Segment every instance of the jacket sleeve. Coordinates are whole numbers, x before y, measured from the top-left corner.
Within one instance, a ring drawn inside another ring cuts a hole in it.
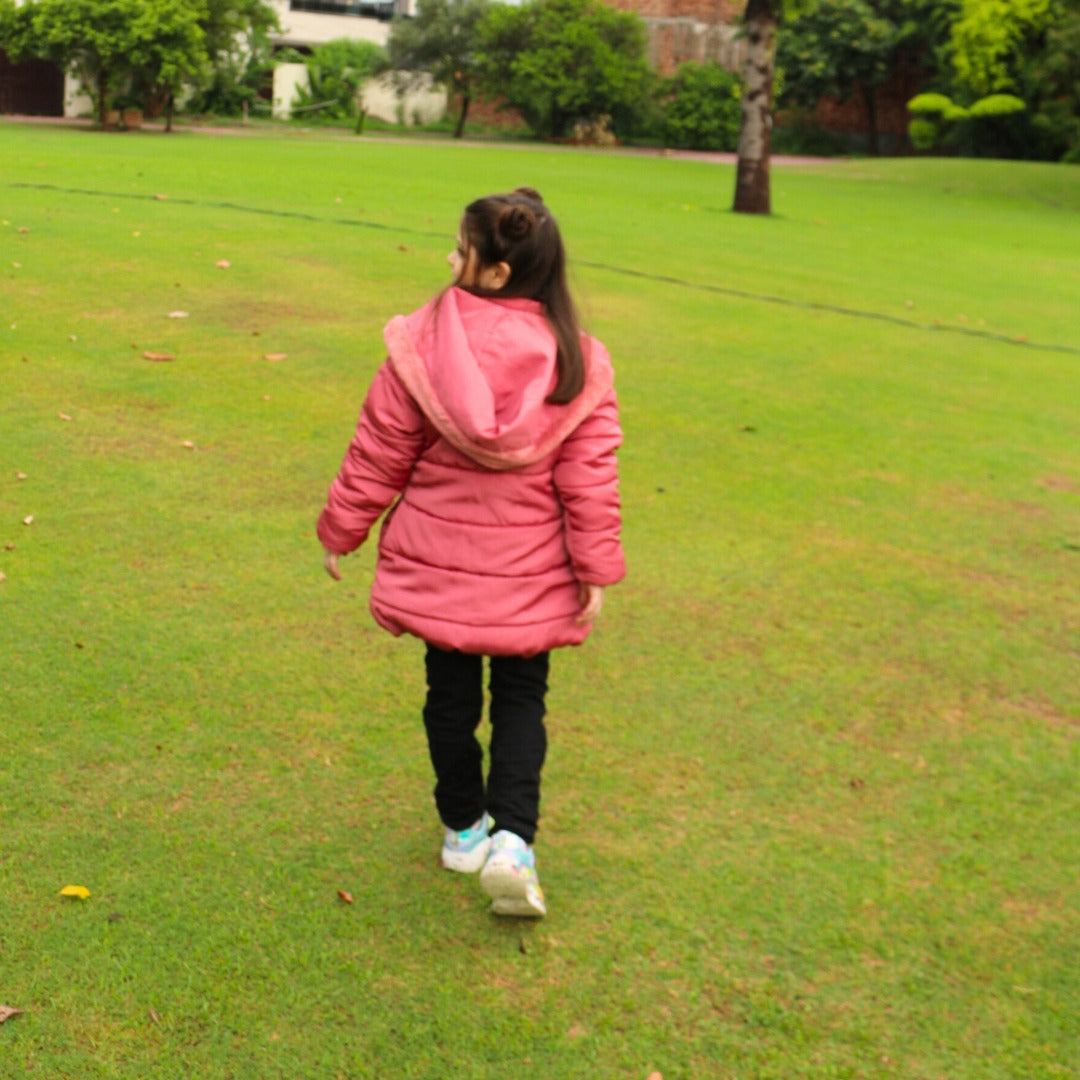
[[[425,444],[425,425],[422,413],[388,363],[384,363],[375,376],[363,405],[357,427],[339,472],[329,490],[326,504],[318,520],[317,533],[325,548],[339,554],[351,553],[365,541],[373,524],[403,489]]]
[[[576,579],[586,583],[600,585],[614,584],[625,576],[625,559],[620,539],[621,519],[616,452],[622,441],[615,391],[611,389],[594,410],[563,443],[554,471],[554,482],[564,510],[566,541]]]

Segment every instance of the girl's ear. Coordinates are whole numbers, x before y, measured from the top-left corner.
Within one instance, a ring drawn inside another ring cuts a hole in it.
[[[478,284],[483,288],[490,291],[498,291],[505,287],[511,276],[511,268],[504,260],[480,270],[478,277]]]

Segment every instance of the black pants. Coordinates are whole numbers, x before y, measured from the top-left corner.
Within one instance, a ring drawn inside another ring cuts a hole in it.
[[[426,657],[427,697],[423,712],[432,763],[436,774],[435,803],[443,823],[452,830],[464,830],[477,821],[485,810],[494,818],[493,832],[504,828],[532,844],[539,815],[540,779],[547,743],[544,720],[549,656],[547,652],[530,657],[491,657],[490,662],[490,717],[492,729],[488,780],[485,793],[482,748],[475,735],[483,715],[483,660],[482,656],[445,651],[428,644]]]

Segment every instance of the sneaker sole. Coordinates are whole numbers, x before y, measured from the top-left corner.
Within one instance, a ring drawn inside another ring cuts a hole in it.
[[[520,917],[541,917],[546,915],[546,906],[534,883],[522,879],[510,866],[488,865],[481,877],[481,885],[492,900],[492,910],[495,914]]]
[[[487,838],[479,843],[472,850],[465,852],[448,851],[444,848],[441,852],[441,865],[446,869],[461,873],[474,873],[481,869],[487,859],[491,845],[491,839]]]
[[[530,918],[540,918],[546,915],[546,908],[539,900],[504,898],[495,899],[492,904],[492,911],[495,915]]]

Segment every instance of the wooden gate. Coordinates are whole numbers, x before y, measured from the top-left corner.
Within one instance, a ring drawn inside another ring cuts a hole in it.
[[[59,67],[52,62],[41,60],[29,60],[19,64],[11,64],[4,51],[0,49],[0,113],[46,116],[64,116],[64,76]]]

